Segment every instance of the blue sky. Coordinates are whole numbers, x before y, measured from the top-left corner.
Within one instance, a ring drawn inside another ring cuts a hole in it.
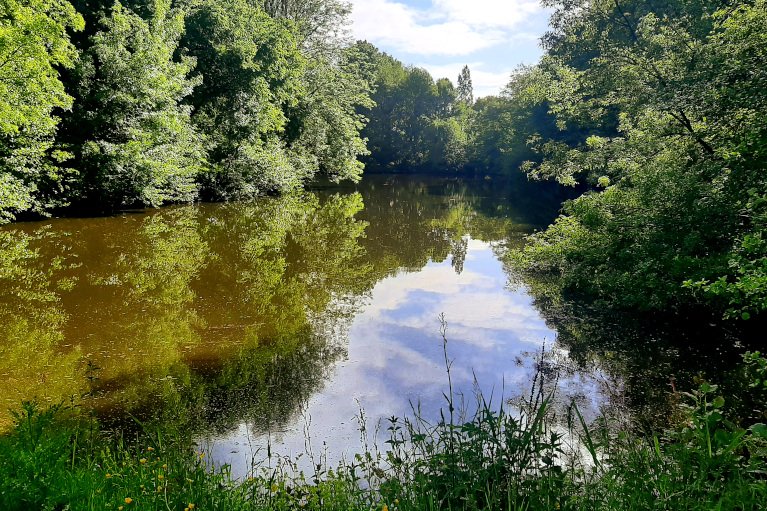
[[[405,63],[427,68],[435,78],[447,77],[455,82],[463,65],[470,65],[476,97],[497,93],[508,81],[509,75],[518,65],[536,63],[542,53],[538,42],[546,29],[549,12],[542,7],[538,0],[351,0],[354,9],[352,15],[354,38],[367,40]]]

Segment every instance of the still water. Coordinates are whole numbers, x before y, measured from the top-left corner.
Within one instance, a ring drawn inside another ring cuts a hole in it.
[[[108,427],[124,427],[149,416],[191,429],[217,462],[228,462],[242,474],[268,443],[282,455],[305,452],[307,433],[317,450],[327,449],[333,459],[351,455],[358,445],[358,416],[363,409],[370,426],[391,415],[404,416],[416,404],[436,419],[447,383],[439,316],[444,313],[453,381],[457,393],[471,397],[476,387],[499,400],[525,394],[529,389],[542,348],[566,361],[568,350],[555,344],[557,333],[544,319],[525,285],[508,285],[514,274],[503,261],[508,249],[522,244],[525,234],[549,222],[556,210],[511,194],[502,183],[371,176],[353,187],[320,189],[294,197],[266,198],[252,203],[199,205],[127,213],[107,218],[76,218],[14,224],[0,230],[0,429],[13,423],[9,411],[25,399],[47,403],[72,402],[96,413]],[[604,373],[592,366],[588,371],[568,373],[560,382],[563,392],[596,409],[604,398]]]

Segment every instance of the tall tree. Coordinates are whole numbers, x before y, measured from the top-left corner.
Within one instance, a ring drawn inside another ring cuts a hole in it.
[[[347,37],[351,5],[337,0],[263,0],[264,9],[273,17],[291,20],[296,28],[296,37],[306,61],[302,78],[303,88],[297,99],[298,104],[287,109],[288,129],[286,141],[297,165],[303,167],[306,176],[321,173],[335,181],[344,179],[359,180],[364,165],[358,159],[368,153],[365,140],[359,135],[367,120],[357,111],[372,106],[370,99],[372,81],[365,67],[369,65]]]
[[[78,54],[68,38],[68,30],[81,30],[84,24],[82,18],[66,0],[5,0],[0,5],[0,223],[13,219],[17,213],[28,210],[44,213],[52,207],[67,202],[64,193],[66,180],[49,159],[65,158],[64,154],[53,151],[53,139],[59,120],[54,114],[55,109],[66,110],[72,106],[72,97],[66,94],[57,69],[74,65]]]
[[[299,43],[309,58],[324,57],[332,57],[338,54],[341,49],[350,45],[347,39],[348,16],[351,12],[351,5],[347,2],[335,0],[261,0],[264,10],[274,18],[283,18],[292,21],[296,26]]]
[[[191,125],[190,108],[180,103],[200,81],[189,77],[195,61],[185,57],[177,61],[174,57],[184,27],[183,12],[170,8],[171,0],[153,0],[150,19],[145,20],[117,2],[102,18],[99,31],[90,38],[90,46],[84,53],[76,71],[76,93],[79,99],[73,114],[67,121],[64,139],[76,154],[75,164],[81,175],[80,200],[109,207],[139,204],[157,206],[167,202],[192,201],[197,195],[196,177],[202,166],[204,155],[200,138]]]
[[[211,168],[202,178],[206,196],[225,199],[251,197],[259,194],[297,188],[308,175],[304,165],[295,165],[282,137],[287,124],[286,109],[296,105],[303,88],[301,81],[306,62],[299,50],[294,24],[288,20],[273,19],[262,8],[244,0],[205,0],[196,5],[187,19],[187,29],[182,42],[182,53],[195,58],[202,81],[189,99],[194,111],[193,119],[196,126],[205,136]]]
[[[458,78],[457,85],[457,100],[469,105],[473,105],[474,102],[473,87],[470,70],[468,66],[464,66]]]
[[[529,167],[535,177],[550,177],[566,184],[587,181],[593,190],[565,206],[566,215],[544,233],[537,235],[527,249],[528,263],[540,273],[559,275],[562,287],[597,295],[624,306],[657,309],[693,304],[702,299],[722,309],[726,315],[746,318],[767,310],[767,248],[764,225],[767,190],[767,126],[765,122],[767,79],[760,59],[766,58],[767,4],[762,0],[734,5],[702,0],[659,4],[642,0],[618,2],[604,0],[592,2],[557,2],[552,33],[546,37],[547,53],[541,64],[537,89],[545,95],[560,128],[587,127],[580,136],[568,141],[547,141],[540,145],[545,158],[542,164]]]

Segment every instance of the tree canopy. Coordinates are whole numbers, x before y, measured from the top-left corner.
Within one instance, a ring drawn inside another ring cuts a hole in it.
[[[207,198],[221,199],[240,198],[295,189],[320,173],[335,180],[360,178],[362,166],[358,158],[368,152],[360,132],[366,121],[357,110],[371,107],[370,83],[346,31],[348,4],[335,0],[289,1],[221,0],[132,0],[118,1],[12,0],[0,7],[0,221],[12,220],[20,213],[48,214],[66,205],[106,211],[129,206],[155,206]]]
[[[553,3],[552,30],[545,39],[547,54],[537,67],[527,72],[531,79],[523,94],[538,93],[562,132],[571,132],[571,138],[538,137],[535,143],[544,158],[525,167],[536,178],[552,178],[566,185],[586,183],[591,190],[565,206],[564,215],[548,230],[533,237],[523,256],[529,269],[540,275],[555,275],[564,289],[598,296],[625,307],[650,309],[684,307],[703,302],[722,310],[726,316],[746,319],[767,309],[767,246],[764,241],[765,199],[767,75],[761,63],[766,56],[767,10],[763,1],[734,4],[704,1],[667,3],[602,1]]]
[[[65,154],[54,151],[54,137],[60,119],[54,112],[71,109],[73,99],[66,91],[57,71],[61,67],[72,67],[77,58],[77,51],[68,38],[68,30],[82,30],[84,23],[82,18],[66,0],[7,0],[0,7],[0,222],[13,218],[16,213],[28,210],[42,212],[64,200],[60,188],[63,178],[55,168],[54,162],[66,158]]]

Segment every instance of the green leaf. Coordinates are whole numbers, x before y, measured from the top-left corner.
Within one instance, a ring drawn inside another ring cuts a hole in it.
[[[767,426],[763,423],[758,423],[753,425],[749,428],[752,434],[758,437],[763,438],[767,438]]]

